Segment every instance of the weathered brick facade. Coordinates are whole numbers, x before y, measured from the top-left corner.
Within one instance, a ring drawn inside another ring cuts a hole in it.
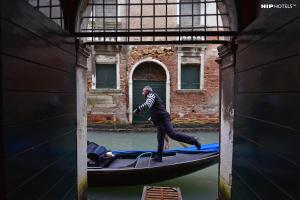
[[[203,88],[200,90],[182,90],[178,89],[178,60],[180,48],[176,46],[123,46],[119,48],[118,54],[119,82],[119,88],[106,90],[92,89],[92,74],[95,73],[95,61],[98,54],[106,54],[105,50],[96,49],[94,53],[94,58],[90,58],[90,73],[88,83],[89,88],[88,105],[88,124],[127,124],[131,122],[130,101],[131,101],[129,91],[130,84],[129,83],[133,68],[138,63],[144,60],[150,61],[154,60],[164,64],[168,71],[170,80],[170,90],[168,95],[170,100],[169,108],[174,123],[184,125],[197,125],[214,124],[218,123],[219,111],[219,69],[218,64],[214,61],[217,57],[217,45],[207,45],[203,48],[204,65]]]
[[[174,123],[203,124],[213,124],[219,122],[219,69],[218,65],[215,61],[217,57],[217,45],[208,45],[205,51],[204,56],[204,87],[202,91],[186,91],[177,89],[177,72],[176,68],[171,69],[173,78],[171,82],[171,113]]]

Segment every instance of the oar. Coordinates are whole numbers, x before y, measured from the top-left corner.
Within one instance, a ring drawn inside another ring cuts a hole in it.
[[[188,147],[188,144],[178,141],[175,142],[179,143],[182,147],[186,147],[184,148]]]
[[[187,145],[186,143],[175,140],[179,145],[185,148],[188,147],[188,143]],[[170,137],[166,135],[166,137],[170,138]],[[171,122],[173,121],[172,119]],[[150,120],[149,119],[149,121],[150,121]]]

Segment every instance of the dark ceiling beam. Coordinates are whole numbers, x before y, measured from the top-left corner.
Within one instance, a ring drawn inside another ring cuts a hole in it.
[[[110,42],[106,42],[94,41],[86,42],[83,44],[90,45],[172,45],[176,44],[180,45],[189,44],[225,44],[229,42],[225,40],[200,40],[198,41],[141,41],[143,42],[135,41],[124,41]]]
[[[163,32],[155,31],[157,32],[152,32],[148,31],[150,32],[77,32],[75,33],[76,37],[123,37],[142,36],[236,36],[238,32],[234,31],[185,31],[179,31],[181,32],[175,31]]]

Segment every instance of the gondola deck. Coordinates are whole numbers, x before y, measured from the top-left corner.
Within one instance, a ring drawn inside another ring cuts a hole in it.
[[[135,162],[137,160],[135,159],[125,159],[117,159],[115,160],[110,164],[106,167],[101,169],[102,170],[113,170],[118,169],[116,170],[135,168],[133,169],[142,168],[149,168],[167,166],[179,164],[196,161],[200,159],[206,158],[210,156],[216,155],[216,153],[206,153],[192,154],[176,153],[176,155],[163,157],[163,162],[157,162],[152,159],[148,157],[144,157],[140,158],[140,159],[136,166],[128,167],[127,166]],[[99,170],[95,166],[94,170]],[[90,170],[93,170],[91,166]]]

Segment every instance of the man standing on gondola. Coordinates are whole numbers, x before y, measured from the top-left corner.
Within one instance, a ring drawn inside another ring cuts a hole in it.
[[[160,97],[155,93],[153,91],[151,87],[146,85],[143,89],[142,94],[146,99],[145,103],[144,103],[136,108],[133,112],[134,115],[138,115],[140,112],[145,111],[149,111],[151,118],[152,123],[157,127],[157,135],[158,147],[157,154],[154,159],[154,161],[161,162],[162,162],[162,155],[163,151],[165,134],[167,134],[171,139],[193,145],[195,145],[198,150],[202,149],[201,148],[201,145],[197,139],[191,136],[186,135],[184,134],[176,133],[173,128],[171,121],[170,114],[167,112],[164,104]]]

